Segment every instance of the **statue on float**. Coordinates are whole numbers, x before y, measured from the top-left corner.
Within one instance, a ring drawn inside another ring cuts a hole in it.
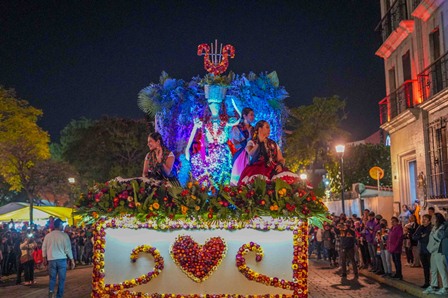
[[[204,87],[205,96],[209,108],[204,114],[203,121],[198,118],[194,118],[194,125],[185,150],[185,155],[186,159],[191,161],[191,170],[192,176],[196,181],[221,184],[229,183],[231,170],[231,160],[232,154],[228,142],[228,132],[230,128],[238,124],[239,119],[235,117],[231,118],[226,114],[224,101],[226,97],[227,86],[211,85],[206,84]],[[233,100],[232,101],[235,111],[240,114]]]

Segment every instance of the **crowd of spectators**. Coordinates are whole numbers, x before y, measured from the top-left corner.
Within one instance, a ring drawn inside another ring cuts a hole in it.
[[[54,229],[54,218],[51,217],[45,226],[34,225],[30,227],[27,223],[14,223],[13,221],[0,224],[0,282],[3,282],[2,278],[12,275],[16,275],[16,285],[30,285],[35,283],[34,278],[34,271],[48,269],[44,265],[42,253],[42,244],[45,236]],[[93,231],[90,226],[84,227],[79,227],[66,225],[63,231],[69,235],[74,259],[77,264],[88,265],[92,264],[93,250]],[[25,280],[22,282],[22,275]]]
[[[422,267],[422,283],[423,293],[428,294],[433,293],[441,295],[448,294],[448,276],[447,272],[448,258],[448,222],[441,213],[435,213],[434,207],[429,207],[424,215],[417,206],[418,201],[413,209],[403,206],[401,214],[397,217],[385,218],[381,215],[367,209],[363,210],[363,214],[359,216],[355,214],[349,217],[342,213],[338,216],[333,214],[330,223],[325,223],[323,228],[310,227],[309,234],[309,257],[315,254],[317,258],[327,260],[331,267],[340,267],[339,271],[342,277],[347,277],[348,265],[352,265],[355,278],[358,278],[358,269],[365,269],[387,278],[403,280],[402,265],[402,255],[407,262],[403,266]],[[440,275],[441,283],[439,286],[438,275]]]

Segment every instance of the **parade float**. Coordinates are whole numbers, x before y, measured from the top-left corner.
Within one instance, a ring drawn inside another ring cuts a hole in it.
[[[256,112],[256,119],[268,119],[271,125],[271,137],[281,146],[283,137],[282,124],[287,116],[283,100],[287,95],[285,88],[280,87],[276,73],[222,76],[235,52],[232,45],[213,45],[202,44],[198,48],[198,55],[204,55],[204,66],[209,73],[203,78],[195,77],[189,82],[173,79],[163,72],[159,84],[151,84],[139,93],[139,107],[153,117],[155,129],[162,134],[166,145],[175,153],[178,181],[157,181],[145,178],[117,179],[93,185],[78,201],[78,212],[84,216],[84,220],[94,224],[94,247],[92,285],[92,297],[308,297],[307,279],[308,273],[307,251],[308,247],[307,232],[308,224],[321,225],[328,215],[326,207],[303,182],[278,179],[271,181],[256,179],[246,184],[230,185],[232,144],[229,140],[229,131],[241,116],[240,109],[251,106]]]

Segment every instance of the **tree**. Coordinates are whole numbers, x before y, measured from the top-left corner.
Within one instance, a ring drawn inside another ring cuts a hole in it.
[[[3,178],[10,186],[10,190],[19,191],[23,189],[26,193],[30,203],[30,220],[32,223],[32,211],[34,195],[32,187],[30,183],[30,173],[36,163],[50,158],[49,145],[49,134],[37,125],[38,120],[44,112],[29,105],[28,101],[18,99],[14,91],[5,89],[0,86],[0,174]]]
[[[311,169],[313,179],[314,178],[316,169],[323,168],[324,163],[329,160],[329,150],[333,147],[335,140],[347,138],[348,133],[340,128],[341,122],[346,118],[345,107],[345,101],[340,100],[338,96],[334,96],[329,98],[323,98],[315,97],[311,105],[297,107],[290,110],[290,123],[294,128],[292,134],[287,137],[287,146],[285,151],[287,155],[287,161],[291,170],[296,171],[300,169]]]
[[[56,205],[60,204],[60,198],[69,198],[65,205],[70,205],[72,198],[71,194],[73,193],[75,186],[68,182],[68,178],[74,178],[79,184],[79,176],[74,167],[66,162],[50,159],[48,160],[40,161],[31,171],[31,183],[34,193],[40,197],[45,199],[50,202],[52,202]]]
[[[143,160],[147,151],[147,138],[148,132],[146,120],[135,120],[106,117],[95,121],[85,119],[73,120],[61,131],[60,148],[53,148],[54,152],[60,151],[62,159],[73,165],[80,175],[86,182],[97,181],[103,182],[111,179],[117,176],[129,177],[140,176],[142,171]]]
[[[18,201],[23,199],[23,193],[20,193],[15,191],[11,191],[10,189],[10,185],[5,182],[3,178],[3,177],[0,176],[0,206],[2,206],[12,202]]]
[[[353,183],[362,183],[366,185],[375,186],[377,185],[377,181],[371,178],[368,171],[374,166],[378,166],[384,170],[384,176],[380,181],[380,185],[391,186],[392,184],[392,180],[390,156],[390,147],[382,144],[362,144],[354,146],[347,146],[344,155],[344,174],[345,190],[350,190]],[[330,182],[333,181],[340,184],[339,173],[339,159],[336,159],[335,163],[329,165],[329,172]],[[336,187],[335,191],[340,190],[340,187],[330,183],[334,187]],[[331,166],[335,169],[330,170]]]

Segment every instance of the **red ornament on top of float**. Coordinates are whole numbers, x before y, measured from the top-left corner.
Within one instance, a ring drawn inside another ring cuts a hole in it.
[[[215,45],[211,44],[210,46],[205,43],[198,45],[198,56],[204,56],[204,67],[207,72],[211,73],[216,76],[222,74],[227,70],[229,63],[229,58],[227,57],[234,58],[235,56],[235,50],[232,45],[228,44],[223,47],[221,43],[219,53],[218,48],[217,40],[215,40]]]

